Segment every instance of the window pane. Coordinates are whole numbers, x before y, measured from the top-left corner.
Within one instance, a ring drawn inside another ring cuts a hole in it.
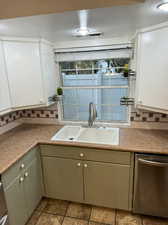
[[[62,62],[61,64],[60,62],[61,68],[61,70],[67,69],[65,70],[70,69],[75,69],[76,67],[76,63],[74,62]]]
[[[102,89],[101,92],[102,92],[101,95],[101,104],[116,105],[120,105],[120,99],[121,97],[128,96],[128,89],[126,88],[114,88],[112,89],[108,88],[106,89]]]
[[[126,122],[127,120],[127,109],[129,109],[125,106],[120,106],[120,98],[128,95],[128,89],[126,88],[95,88],[97,89],[89,88],[76,88],[72,89],[64,89],[64,99],[63,103],[64,113],[64,119],[66,120],[79,121],[87,121],[89,116],[89,103],[92,102],[96,105],[97,115],[98,113],[97,121],[111,121],[111,122],[115,121]]]
[[[72,104],[70,105],[74,104],[77,104],[77,93],[76,89],[64,89],[63,92],[64,97],[63,98],[63,104]]]
[[[99,116],[99,118],[97,119],[104,121],[111,121],[111,122],[115,121],[122,122],[126,122],[127,120],[127,113],[128,107],[124,106],[118,106],[114,107],[108,106],[102,106],[101,109]]]
[[[64,86],[109,86],[118,85],[116,86],[124,85],[128,85],[128,79],[123,77],[123,71],[126,64],[129,64],[129,58],[121,58],[117,59],[109,59],[85,61],[67,62],[60,63],[61,67],[61,74],[63,85]]]
[[[127,122],[128,116],[128,107],[120,105],[120,98],[125,96],[128,97],[129,95],[128,90],[129,84],[128,79],[123,76],[123,72],[130,60],[129,58],[117,58],[113,59],[109,59],[95,60],[86,61],[64,62],[60,63],[61,67],[61,73],[62,85],[64,89],[63,108],[63,114],[64,120],[77,121],[87,121],[89,116],[89,103],[92,102],[96,105],[98,116],[97,121]]]
[[[99,75],[94,76],[91,74],[84,74],[80,75],[82,74],[76,75],[67,75],[63,74],[62,76],[63,80],[63,86],[97,86],[98,82],[100,82],[101,77],[97,76]]]
[[[74,105],[64,104],[63,111],[63,116],[64,120],[72,121],[76,121],[79,120],[78,115],[78,107]]]
[[[77,61],[76,64],[78,69],[90,69],[88,68],[92,69],[92,61]]]

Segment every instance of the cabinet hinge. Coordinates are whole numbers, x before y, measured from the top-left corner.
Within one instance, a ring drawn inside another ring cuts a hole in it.
[[[134,101],[135,103],[134,98],[125,97],[121,97],[123,98],[120,98],[120,105],[126,105],[124,106],[134,105]]]

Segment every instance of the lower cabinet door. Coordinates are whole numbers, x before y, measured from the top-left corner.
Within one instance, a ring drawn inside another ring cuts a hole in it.
[[[8,210],[9,216],[9,224],[12,225],[24,225],[28,219],[27,210],[24,193],[24,182],[23,177],[18,177],[10,186],[5,189],[5,196]]]
[[[85,201],[86,203],[98,205],[108,207],[121,209],[128,210],[129,208],[129,198],[130,176],[130,166],[117,164],[108,163],[94,162],[85,162],[84,165],[84,174],[85,196]]]
[[[27,169],[26,171],[25,169],[24,176],[25,181],[24,184],[25,198],[27,209],[28,217],[30,217],[34,210],[36,208],[42,197],[42,178],[41,167],[40,163],[38,159],[34,159]]]
[[[79,202],[83,201],[83,170],[82,163],[78,160],[69,159],[65,159],[53,157],[44,157],[42,158],[43,170],[44,177],[45,191],[45,195],[48,197],[66,200],[79,201]]]

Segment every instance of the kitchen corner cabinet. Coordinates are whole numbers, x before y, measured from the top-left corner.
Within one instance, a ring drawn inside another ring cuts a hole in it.
[[[36,207],[39,202],[41,198],[43,193],[43,189],[42,176],[40,158],[39,153],[36,148],[32,150],[3,174],[2,175],[2,180],[4,188],[5,195],[9,217],[10,225],[24,225],[27,221]]]
[[[136,92],[136,104],[137,108],[149,110],[164,113],[168,113],[168,91],[167,87],[168,81],[168,65],[167,61],[168,55],[168,47],[167,43],[168,31],[168,22],[160,25],[154,26],[140,31],[137,35],[137,58],[136,67],[137,71]]]
[[[6,71],[6,67],[5,63],[4,54],[3,50],[2,41],[0,41],[0,115],[8,112],[11,110],[11,102],[9,89],[9,85]]]
[[[3,43],[4,55],[6,64],[6,68],[9,84],[10,91],[11,95],[12,109],[23,109],[44,106],[51,104],[50,99],[55,93],[53,86],[54,85],[56,86],[55,82],[54,63],[54,54],[52,46],[49,42],[40,39],[22,39],[20,38],[16,40],[11,38],[2,39]]]
[[[91,149],[77,147],[63,146],[42,145],[41,150],[42,162],[46,197],[68,200],[80,202],[107,207],[122,209],[127,210],[131,210],[132,194],[133,165],[133,155],[128,152],[114,151]]]

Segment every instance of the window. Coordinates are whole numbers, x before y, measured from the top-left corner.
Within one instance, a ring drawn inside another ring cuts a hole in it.
[[[68,62],[60,62],[60,70],[62,86],[64,95],[62,104],[63,110],[63,120],[68,121],[87,121],[89,116],[89,112],[88,108],[91,101],[96,105],[97,112],[98,114],[97,121],[108,122],[119,122],[124,123],[128,122],[128,107],[126,106],[120,105],[120,97],[129,97],[129,83],[128,79],[123,76],[124,67],[128,66],[130,59],[128,58],[115,58],[111,59],[87,60]]]

